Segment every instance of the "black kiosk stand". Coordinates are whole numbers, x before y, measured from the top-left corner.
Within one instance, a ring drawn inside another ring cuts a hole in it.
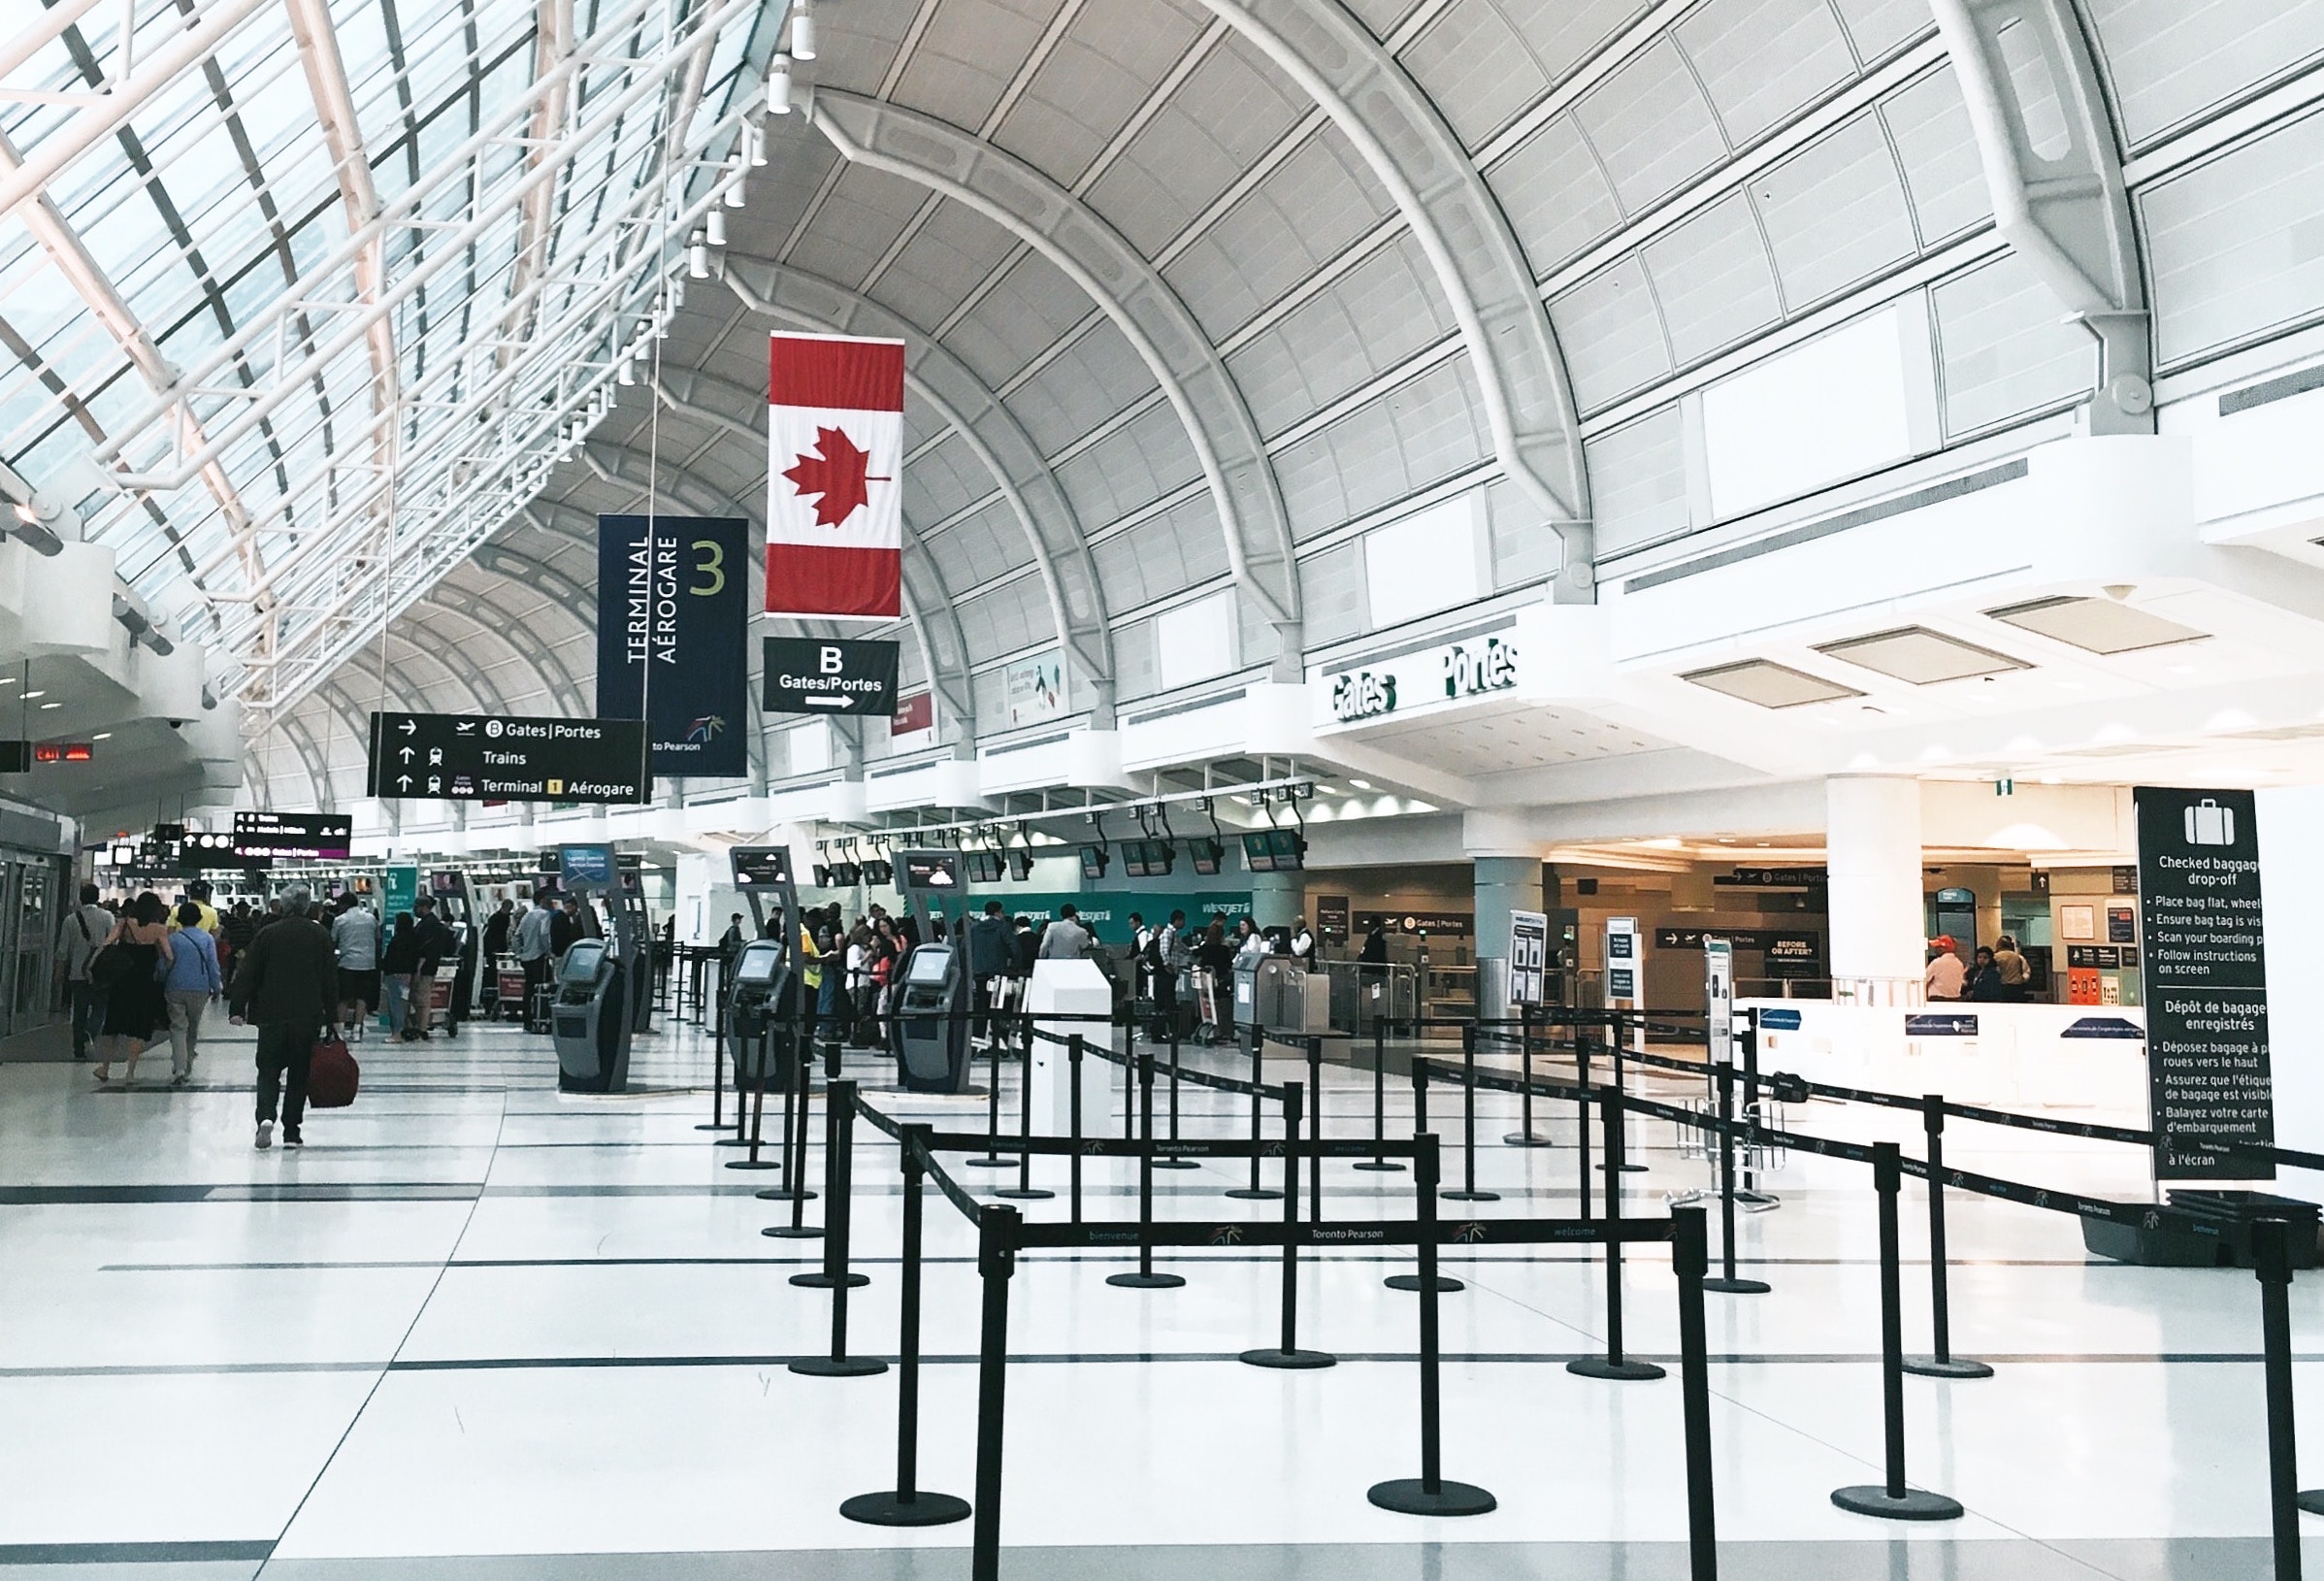
[[[559,1089],[566,1092],[615,1093],[625,1091],[631,1040],[627,973],[605,940],[583,939],[571,944],[559,964],[550,1012],[551,1036],[559,1066]]]
[[[735,847],[729,852],[734,884],[750,908],[755,935],[737,958],[728,989],[724,1031],[738,1102],[747,1082],[755,1086],[772,1079],[781,1090],[790,1087],[795,1060],[774,1058],[777,1045],[789,1050],[798,1009],[798,902],[787,847]],[[770,935],[768,928],[768,900],[771,898],[777,924]]]
[[[902,1090],[959,1095],[966,1090],[969,1068],[970,985],[966,956],[964,863],[957,851],[909,850],[897,853],[896,866],[899,887],[922,939],[903,962],[892,1041]],[[946,939],[937,942],[933,924],[938,917],[946,918]],[[947,911],[948,903],[959,903],[958,913]]]

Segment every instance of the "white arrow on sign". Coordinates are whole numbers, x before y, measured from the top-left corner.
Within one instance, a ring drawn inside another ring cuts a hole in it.
[[[409,763],[414,755],[414,749],[408,745],[400,750],[400,756],[403,762]]]
[[[398,775],[397,783],[400,789],[409,789],[412,782],[409,774]]]
[[[398,729],[408,736],[416,732],[416,722],[407,718]]]
[[[846,707],[848,700],[817,697],[811,697],[801,700],[808,708],[842,708]]]

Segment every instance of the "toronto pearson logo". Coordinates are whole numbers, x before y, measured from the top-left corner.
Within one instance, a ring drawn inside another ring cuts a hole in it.
[[[696,717],[688,726],[683,739],[688,743],[707,745],[726,727],[722,716],[713,715]]]
[[[889,478],[867,476],[868,453],[856,445],[842,429],[818,426],[816,449],[797,455],[794,466],[782,474],[795,484],[795,493],[802,498],[816,497],[815,521],[818,526],[839,527],[857,511],[867,506],[867,483],[892,481]]]

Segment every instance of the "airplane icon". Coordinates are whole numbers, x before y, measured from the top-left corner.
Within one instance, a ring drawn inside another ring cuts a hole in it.
[[[455,734],[461,736],[467,736],[473,734],[475,728],[475,720],[465,720],[456,721]]]

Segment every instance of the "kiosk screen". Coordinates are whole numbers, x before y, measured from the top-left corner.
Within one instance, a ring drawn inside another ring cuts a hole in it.
[[[950,965],[951,953],[948,947],[930,945],[916,949],[910,958],[906,979],[907,984],[915,986],[942,986]]]
[[[595,982],[606,948],[603,940],[583,939],[574,941],[568,949],[561,962],[559,979],[561,985],[587,986]]]
[[[773,942],[762,940],[748,944],[738,959],[736,970],[736,985],[766,987],[773,982],[780,956],[779,946]]]

